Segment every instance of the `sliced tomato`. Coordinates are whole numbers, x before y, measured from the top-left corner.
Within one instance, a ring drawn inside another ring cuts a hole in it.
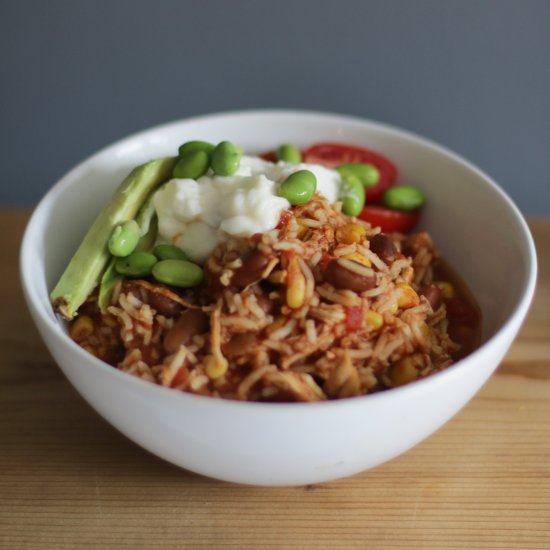
[[[406,212],[393,210],[377,205],[366,205],[358,217],[374,226],[380,226],[383,233],[391,233],[395,232],[406,233],[410,232],[416,225],[419,219],[419,211],[411,212]]]
[[[372,150],[348,145],[332,143],[319,143],[311,146],[303,152],[303,158],[305,163],[320,164],[330,167],[334,167],[341,164],[354,163],[369,163],[375,166],[380,172],[380,179],[378,184],[372,187],[365,189],[366,193],[366,200],[369,202],[375,202],[381,199],[386,189],[394,184],[397,178],[397,170],[394,164],[384,156]]]
[[[275,163],[277,162],[276,152],[274,151],[269,151],[260,155],[260,159],[261,158],[264,160]]]

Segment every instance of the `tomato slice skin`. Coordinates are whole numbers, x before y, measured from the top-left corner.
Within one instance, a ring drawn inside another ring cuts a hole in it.
[[[321,164],[330,167],[334,167],[341,164],[354,163],[368,163],[373,165],[380,171],[380,179],[377,185],[369,188],[365,188],[367,202],[375,202],[380,200],[386,190],[394,184],[397,178],[397,170],[394,164],[388,159],[382,155],[372,150],[349,145],[334,143],[320,143],[309,146],[303,153],[304,163]]]
[[[358,217],[374,226],[380,226],[383,233],[395,233],[393,232],[407,233],[411,231],[417,224],[420,216],[419,211],[411,212],[406,212],[393,210],[377,205],[366,205]]]
[[[268,151],[266,152],[261,154],[260,157],[264,160],[275,163],[277,163],[276,151]]]

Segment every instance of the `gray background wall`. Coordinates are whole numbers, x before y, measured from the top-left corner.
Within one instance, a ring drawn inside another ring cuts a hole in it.
[[[131,132],[177,118],[223,110],[260,107],[289,107],[331,111],[362,116],[400,126],[438,141],[465,156],[496,178],[527,214],[550,214],[550,1],[522,0],[296,1],[209,0],[197,1],[147,0],[40,1],[0,0],[0,70],[1,176],[0,204],[34,203],[70,167],[99,148]]]

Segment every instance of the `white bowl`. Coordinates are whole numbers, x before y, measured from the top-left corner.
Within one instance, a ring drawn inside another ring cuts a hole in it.
[[[51,189],[37,207],[26,229],[21,252],[21,277],[28,306],[45,343],[67,377],[87,401],[116,428],[149,451],[184,468],[219,479],[256,485],[294,485],[327,481],[366,470],[405,452],[435,431],[463,407],[497,367],[512,342],[526,314],[535,288],[536,270],[535,249],[526,223],[512,202],[490,178],[468,162],[436,144],[399,129],[351,117],[300,111],[246,111],[205,116],[166,124],[129,137],[97,153],[74,168]],[[217,142],[228,138],[251,152],[262,152],[286,141],[303,146],[324,140],[369,146],[393,159],[400,170],[400,180],[421,187],[428,197],[422,224],[432,233],[437,247],[466,280],[483,311],[483,345],[476,351],[447,370],[412,384],[377,394],[331,402],[300,404],[247,403],[202,397],[160,387],[125,374],[91,356],[69,338],[64,324],[54,315],[47,295],[102,205],[131,168],[153,158],[174,154],[179,144],[192,138]]]

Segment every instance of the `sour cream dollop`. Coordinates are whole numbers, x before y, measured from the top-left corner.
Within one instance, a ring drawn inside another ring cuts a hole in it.
[[[158,218],[159,242],[168,242],[181,248],[191,260],[201,263],[209,256],[217,245],[231,236],[247,236],[268,231],[275,228],[283,210],[290,208],[289,202],[277,194],[278,185],[296,170],[308,169],[316,175],[318,192],[333,204],[337,200],[340,177],[337,172],[319,165],[278,163],[274,164],[257,157],[243,156],[238,170],[235,175],[226,177],[218,176],[211,171],[197,180],[187,179],[172,179],[154,195],[154,205]]]

